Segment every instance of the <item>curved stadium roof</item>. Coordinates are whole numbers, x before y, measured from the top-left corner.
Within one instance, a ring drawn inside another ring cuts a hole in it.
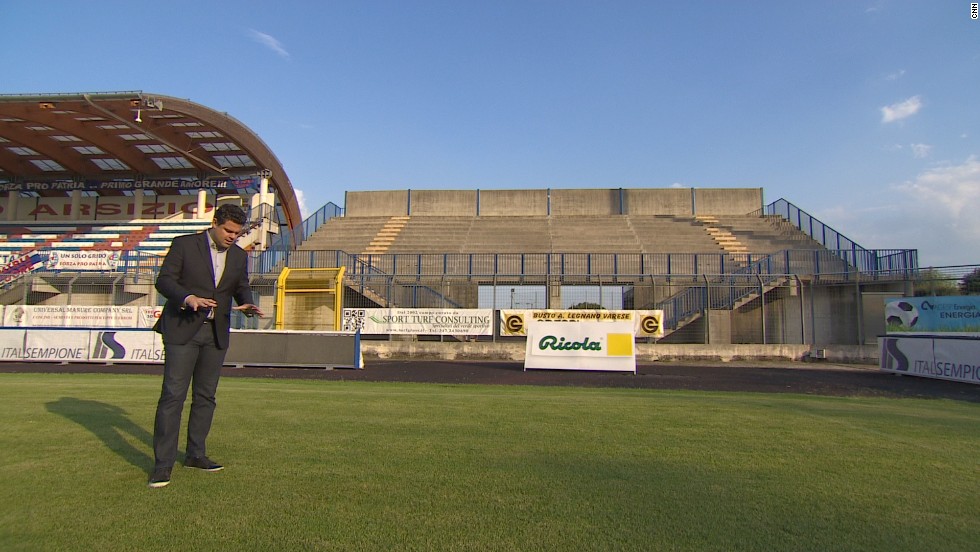
[[[270,188],[276,192],[278,221],[293,230],[294,240],[302,222],[297,196],[279,160],[257,135],[233,117],[188,100],[137,91],[101,93],[0,95],[0,181],[6,189],[18,189],[17,184],[37,182],[115,183],[131,181],[162,195],[186,193],[173,186],[154,187],[152,182],[197,181],[213,182],[216,188],[243,188],[239,183],[257,182],[256,175],[269,175]],[[93,186],[84,188],[100,195],[123,195],[125,186]],[[56,196],[70,194],[65,188],[33,187],[40,196]]]

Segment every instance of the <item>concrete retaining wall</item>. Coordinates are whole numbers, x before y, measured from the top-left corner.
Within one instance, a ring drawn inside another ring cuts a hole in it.
[[[477,192],[473,190],[411,190],[409,194],[410,202],[410,216],[476,216],[477,200]]]
[[[548,216],[548,198],[546,190],[480,190],[479,195],[479,216]]]
[[[554,215],[559,216],[666,215],[673,216],[714,215],[741,215],[756,211],[762,207],[762,188],[737,189],[733,188],[705,189],[677,188],[649,189],[613,189],[470,190],[407,190],[346,192],[345,212],[348,217],[372,216],[541,216]]]
[[[367,216],[403,216],[408,215],[408,190],[395,190],[393,191],[380,191],[346,192],[345,199],[345,215],[350,217]]]
[[[742,189],[721,188],[717,189],[694,189],[695,211],[697,215],[744,215],[761,209],[763,198],[761,188],[748,188]]]
[[[633,215],[653,216],[658,215],[683,216],[693,216],[692,189],[688,188],[670,188],[666,189],[630,189],[624,190],[626,207],[626,213]]]
[[[605,216],[621,214],[620,209],[620,189],[553,189],[550,191],[551,197],[551,214],[558,216],[577,216],[600,215]]]

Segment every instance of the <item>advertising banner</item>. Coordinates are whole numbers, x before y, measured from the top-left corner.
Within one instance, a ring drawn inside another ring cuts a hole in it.
[[[500,311],[500,335],[521,336],[527,335],[527,325],[529,321],[598,321],[621,320],[628,316],[632,318],[634,325],[634,336],[639,337],[664,337],[663,310],[639,310],[635,311],[619,310],[516,310],[504,309]]]
[[[48,270],[85,271],[116,271],[120,258],[120,251],[100,250],[68,251],[53,250],[48,250],[45,266]]]
[[[3,311],[3,327],[65,327],[88,328],[152,328],[163,307],[110,306],[79,306],[65,305],[57,306],[35,305],[7,305]]]
[[[525,369],[597,370],[602,371],[636,371],[633,320],[629,319],[615,319],[576,321],[540,321],[532,318],[527,326]]]
[[[164,350],[161,335],[151,331],[122,330],[124,331],[90,331],[89,342],[90,360],[95,361],[153,363],[162,363],[164,359]]]
[[[10,182],[0,183],[0,192],[47,191],[70,191],[79,190],[88,191],[148,189],[155,190],[165,189],[184,190],[239,189],[258,188],[260,181],[258,176],[244,176],[246,177],[200,180],[175,179],[135,180],[85,180],[81,181],[65,180]]]
[[[164,350],[161,336],[155,332],[143,330],[39,330],[4,329],[0,331],[0,360],[75,362],[99,361],[110,362],[162,363],[164,358]]]
[[[908,336],[890,336],[879,338],[880,362],[880,370],[901,374],[980,384],[980,339],[960,337]]]
[[[153,328],[157,321],[162,316],[163,306],[155,306],[153,307],[139,307],[137,323],[135,328],[148,329]]]
[[[25,334],[25,330],[15,329],[0,329],[0,360],[18,360],[22,358],[23,354]]]
[[[400,308],[382,309],[343,309],[342,331],[360,331],[367,334],[457,335],[492,335],[493,310],[489,309],[446,309]]]
[[[885,314],[886,330],[888,334],[923,333],[968,336],[980,336],[980,296],[946,296],[944,297],[915,297],[887,299],[885,303]]]
[[[23,348],[18,358],[22,360],[53,361],[85,361],[89,359],[89,330],[33,330],[26,332]]]

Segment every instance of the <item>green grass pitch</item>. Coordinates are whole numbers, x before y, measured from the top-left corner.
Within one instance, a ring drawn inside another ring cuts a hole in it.
[[[147,489],[152,421],[160,383],[159,376],[73,374],[0,374],[0,550],[474,550],[598,550],[975,550],[980,538],[980,405],[958,401],[645,390],[337,382],[224,378],[208,453],[227,468],[211,474],[176,466],[170,487]]]

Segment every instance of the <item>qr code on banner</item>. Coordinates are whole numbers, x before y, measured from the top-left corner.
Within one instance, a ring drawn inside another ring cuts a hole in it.
[[[342,331],[357,331],[363,329],[366,313],[366,309],[344,309],[342,323]]]

